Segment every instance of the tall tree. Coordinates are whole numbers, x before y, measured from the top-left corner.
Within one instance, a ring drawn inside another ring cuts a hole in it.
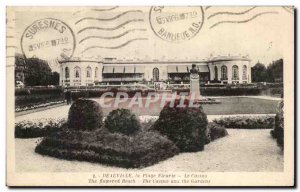
[[[50,83],[52,72],[51,74],[51,69],[46,61],[36,58],[28,58],[30,59],[26,59],[26,65],[27,73],[25,79],[25,83],[27,86],[31,86],[48,85],[52,83]]]
[[[255,66],[251,68],[252,80],[254,82],[266,82],[268,78],[268,75],[266,67],[264,64],[258,62]]]
[[[273,61],[267,68],[268,78],[268,82],[283,81],[283,59],[278,59],[280,60]]]
[[[26,67],[25,63],[25,60],[23,55],[16,53],[15,56],[15,81],[20,81],[24,83],[25,75],[25,70],[26,72],[25,65]]]
[[[59,85],[59,73],[57,72],[52,72],[51,77],[51,79],[50,84],[53,85]]]

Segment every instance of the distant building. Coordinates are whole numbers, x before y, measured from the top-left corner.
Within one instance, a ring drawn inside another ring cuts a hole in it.
[[[212,83],[210,82],[227,84],[238,83],[251,83],[251,73],[250,64],[251,60],[247,57],[235,56],[223,56],[221,57],[216,57],[206,60],[195,60],[191,61],[173,60],[162,61],[158,60],[145,61],[141,60],[120,60],[109,58],[102,61],[82,60],[72,60],[61,62],[60,69],[60,85],[65,86],[82,86],[91,85],[95,83],[118,84],[125,84],[135,82],[158,82],[181,83],[189,83],[189,72],[193,64],[195,63],[200,73],[200,81],[206,83]]]

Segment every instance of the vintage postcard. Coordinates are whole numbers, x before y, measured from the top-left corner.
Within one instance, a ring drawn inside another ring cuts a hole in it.
[[[294,132],[294,6],[202,6],[164,6],[140,7],[136,6],[78,7],[7,7],[6,37],[7,101],[7,185],[12,186],[285,186],[294,186]]]

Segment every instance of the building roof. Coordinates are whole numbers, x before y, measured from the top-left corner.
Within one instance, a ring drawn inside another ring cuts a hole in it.
[[[187,63],[185,64],[189,65],[193,63],[202,64],[206,64],[211,62],[224,61],[234,61],[238,60],[247,61],[251,61],[251,59],[247,56],[219,56],[215,57],[212,57],[205,60],[206,59],[169,59],[161,60],[155,59],[149,60],[135,59],[137,60],[129,59],[123,59],[125,60],[120,59],[112,58],[100,60],[96,60],[82,59],[76,58],[72,60],[64,61],[59,61],[59,63],[78,62],[91,62],[107,64],[150,64],[154,63],[167,64],[182,64]]]
[[[212,62],[223,61],[234,61],[239,60],[246,61],[250,61],[252,60],[248,58],[250,57],[244,56],[216,56],[218,57],[213,57],[208,60],[208,62]]]

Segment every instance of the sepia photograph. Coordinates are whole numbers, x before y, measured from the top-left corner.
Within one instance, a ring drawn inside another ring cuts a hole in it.
[[[294,159],[295,138],[294,115],[295,73],[294,48],[295,6],[121,6],[110,6],[62,7],[10,6],[6,7],[6,114],[7,186],[16,186],[157,186],[295,186]]]

